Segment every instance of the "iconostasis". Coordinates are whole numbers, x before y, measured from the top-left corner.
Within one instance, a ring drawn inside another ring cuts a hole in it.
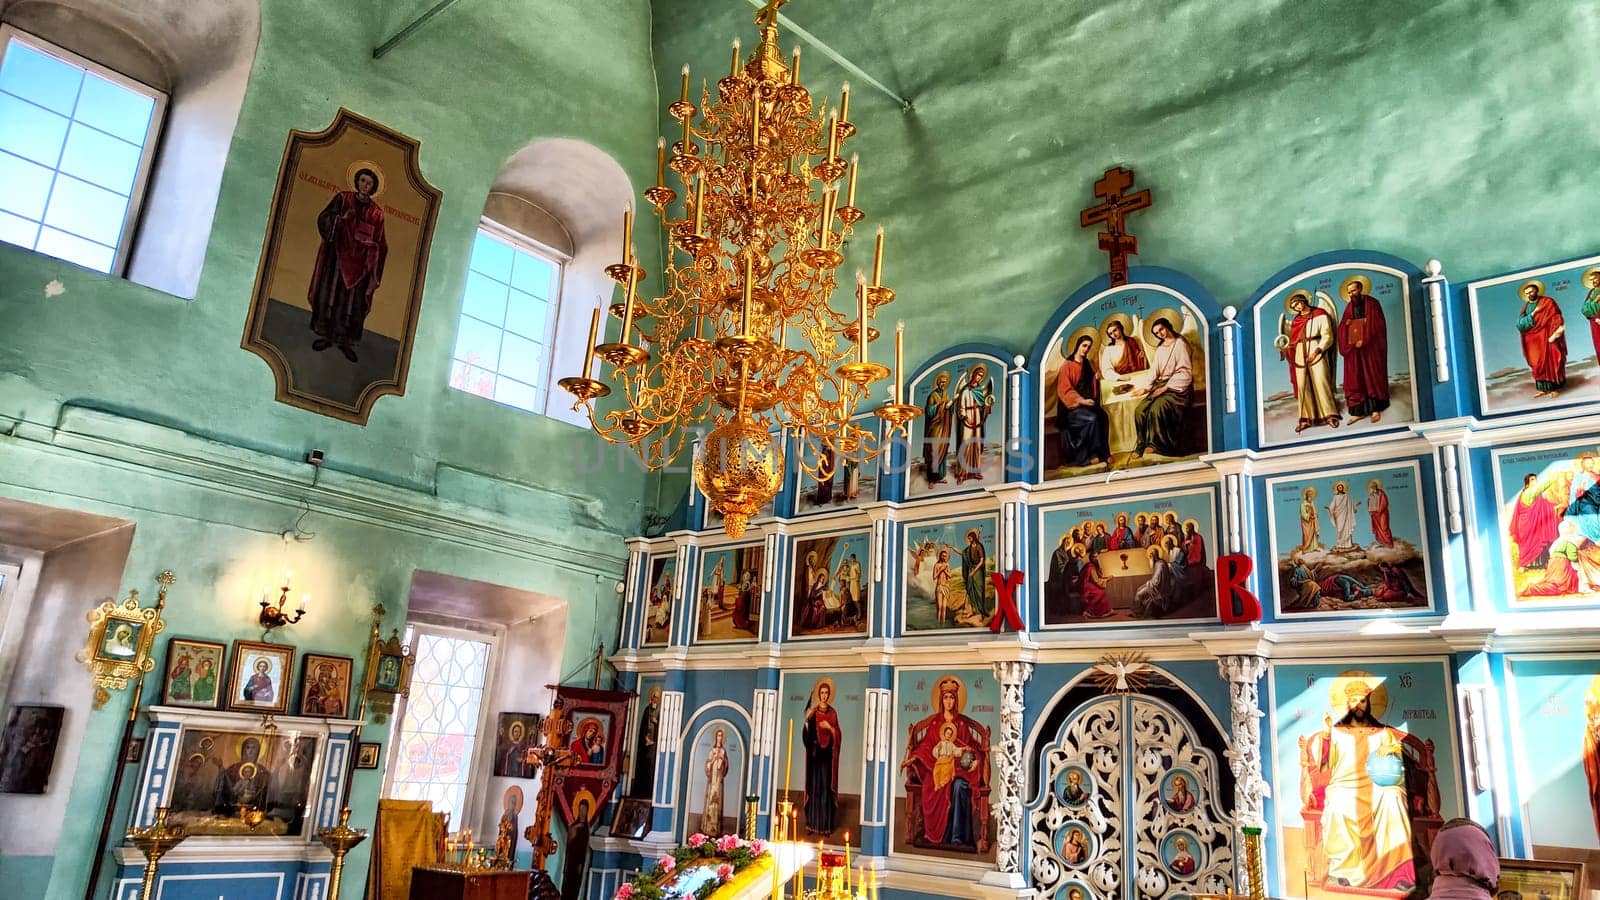
[[[1426,847],[1443,822],[1465,814],[1488,826],[1504,857],[1600,863],[1600,452],[1600,256],[1453,284],[1437,268],[1379,253],[1340,250],[1299,261],[1270,276],[1247,302],[1225,305],[1183,272],[1136,266],[1121,285],[1102,276],[1070,293],[1028,348],[962,344],[931,355],[908,379],[909,399],[924,413],[876,459],[858,466],[790,458],[782,492],[739,542],[726,539],[702,495],[690,498],[688,528],[633,542],[618,668],[651,697],[651,747],[636,742],[632,795],[653,798],[648,834],[605,846],[597,871],[624,872],[647,854],[709,828],[745,828],[741,803],[764,834],[785,802],[793,804],[800,839],[858,853],[890,893],[954,896],[1033,889],[1062,900],[1187,896],[1243,888],[1238,825],[1264,825],[1268,889],[1277,897],[1401,896],[1426,875]]]

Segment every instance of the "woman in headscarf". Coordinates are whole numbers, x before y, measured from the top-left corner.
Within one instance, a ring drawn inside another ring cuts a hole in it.
[[[1434,839],[1430,854],[1433,879],[1430,892],[1413,892],[1413,896],[1425,896],[1439,900],[1492,900],[1499,884],[1500,866],[1496,850],[1487,832],[1477,823],[1469,819],[1455,818],[1443,824]]]

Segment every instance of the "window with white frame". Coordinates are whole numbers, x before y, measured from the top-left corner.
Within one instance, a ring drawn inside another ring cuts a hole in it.
[[[485,219],[476,233],[470,258],[449,382],[451,387],[531,412],[543,413],[551,367],[550,343],[554,331],[564,259],[560,255],[511,230]]]
[[[467,823],[468,789],[487,710],[483,704],[494,641],[489,636],[419,624],[408,625],[406,640],[413,647],[414,663],[412,679],[391,751],[386,797],[430,801],[435,812],[449,812],[453,829]]]
[[[166,94],[10,26],[0,26],[0,240],[106,273],[122,274],[167,100]]]

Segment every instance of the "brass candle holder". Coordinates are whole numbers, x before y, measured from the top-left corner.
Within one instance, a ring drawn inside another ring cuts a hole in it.
[[[148,827],[127,829],[126,839],[137,847],[146,859],[140,898],[154,898],[154,887],[160,858],[188,837],[185,826],[167,823],[169,807],[158,807],[155,822]]]
[[[348,824],[352,812],[348,806],[341,810],[339,824],[335,827],[319,829],[315,834],[318,839],[332,854],[328,900],[338,900],[340,893],[340,886],[345,857],[351,849],[363,842],[369,836],[366,829],[351,828]]]
[[[751,842],[757,838],[757,823],[759,795],[749,795],[744,798],[744,839]]]
[[[1243,836],[1245,863],[1249,897],[1253,900],[1264,900],[1265,896],[1262,846],[1263,840],[1262,827],[1246,826],[1241,829]]]

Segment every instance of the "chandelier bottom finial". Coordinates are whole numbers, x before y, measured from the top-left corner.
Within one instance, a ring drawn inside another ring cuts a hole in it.
[[[757,423],[746,413],[716,427],[703,440],[692,470],[696,484],[708,499],[711,508],[723,516],[725,534],[735,539],[743,535],[749,519],[776,495],[781,485],[784,467],[784,456],[780,445],[763,425]]]

